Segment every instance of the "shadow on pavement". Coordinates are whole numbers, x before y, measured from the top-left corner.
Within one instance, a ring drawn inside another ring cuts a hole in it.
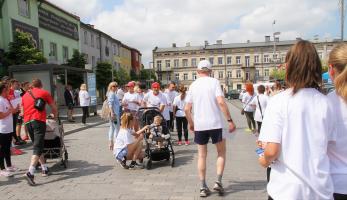
[[[227,196],[233,193],[236,193],[241,191],[252,190],[264,190],[265,193],[266,191],[267,180],[257,180],[255,181],[232,181],[228,184],[229,185],[225,184],[225,192],[224,196]]]

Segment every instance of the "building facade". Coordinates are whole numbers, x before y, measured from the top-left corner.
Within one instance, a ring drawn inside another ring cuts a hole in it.
[[[141,59],[142,55],[137,49],[132,48],[131,51],[131,61],[132,71],[133,71],[138,75],[139,75],[141,68],[142,63]]]
[[[97,63],[101,61],[101,55],[102,51],[101,44],[101,32],[95,29],[92,25],[86,24],[85,24],[81,22],[80,25],[80,47],[81,51],[85,56],[87,64],[95,71]]]
[[[265,82],[271,80],[271,74],[273,70],[283,66],[286,54],[289,49],[297,40],[281,41],[270,41],[270,37],[266,36],[264,42],[255,42],[239,43],[223,44],[220,39],[215,44],[209,45],[206,40],[204,46],[190,46],[189,42],[185,47],[178,47],[174,44],[168,48],[160,48],[156,47],[153,51],[153,58],[154,68],[158,78],[164,85],[172,81],[188,86],[197,78],[196,67],[201,60],[209,60],[212,65],[212,71],[211,76],[219,80],[223,88],[227,91],[234,89],[242,89],[245,82]],[[325,62],[331,50],[337,43],[333,41],[329,42],[314,42],[321,59]]]
[[[128,45],[122,44],[120,50],[120,54],[121,68],[123,68],[129,75],[130,73],[130,72],[132,68],[131,51],[132,48],[127,46]]]

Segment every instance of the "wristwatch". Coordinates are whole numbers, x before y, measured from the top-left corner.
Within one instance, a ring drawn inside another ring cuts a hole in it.
[[[233,120],[231,118],[226,121],[230,122],[233,122]]]

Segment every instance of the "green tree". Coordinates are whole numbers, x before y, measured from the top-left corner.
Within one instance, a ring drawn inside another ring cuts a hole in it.
[[[32,39],[28,33],[22,32],[15,32],[13,40],[14,41],[9,43],[9,50],[4,55],[4,61],[5,71],[3,71],[3,73],[7,74],[7,67],[11,65],[18,65],[37,64],[46,63],[47,61],[48,60],[44,57],[42,52],[36,48]]]
[[[131,80],[130,76],[127,71],[123,68],[119,68],[119,70],[115,71],[114,72],[114,78],[117,82],[119,85],[123,85],[130,81]]]
[[[71,59],[69,59],[65,65],[72,67],[79,68],[85,68],[86,61],[85,56],[85,55],[81,53],[77,50],[75,50]],[[81,73],[68,73],[68,83],[74,88],[79,88],[80,86],[84,81],[83,76],[85,74]],[[65,79],[64,77],[60,77],[64,84]]]
[[[107,86],[111,81],[112,66],[110,63],[106,62],[101,62],[97,64],[96,71],[96,85],[97,89],[101,90],[106,88]]]
[[[139,79],[142,80],[151,80],[151,79],[155,81],[158,81],[156,80],[155,71],[151,69],[141,69],[139,75]]]
[[[272,79],[281,80],[285,80],[285,73],[286,75],[285,69],[276,69],[278,68],[274,69],[271,73],[270,77],[274,78]]]
[[[130,79],[133,80],[138,80],[139,79],[139,75],[137,75],[135,70],[132,69],[130,72]]]

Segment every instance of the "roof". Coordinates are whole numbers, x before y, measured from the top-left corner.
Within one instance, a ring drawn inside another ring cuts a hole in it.
[[[73,67],[69,66],[53,64],[32,64],[28,65],[15,65],[9,66],[9,72],[17,72],[36,71],[51,70],[55,73],[61,73],[65,71],[66,70],[70,72],[83,72],[81,73],[87,72],[92,73],[93,71],[91,70],[80,68]]]
[[[167,52],[172,51],[170,52],[181,51],[192,51],[197,50],[195,51],[204,50],[204,46],[190,46],[188,47],[178,47],[162,48],[157,48],[153,51],[158,52]]]
[[[40,0],[38,1],[46,4],[64,13],[65,14],[66,14],[79,21],[80,19],[80,17],[69,12],[65,10],[50,2],[46,0]]]

